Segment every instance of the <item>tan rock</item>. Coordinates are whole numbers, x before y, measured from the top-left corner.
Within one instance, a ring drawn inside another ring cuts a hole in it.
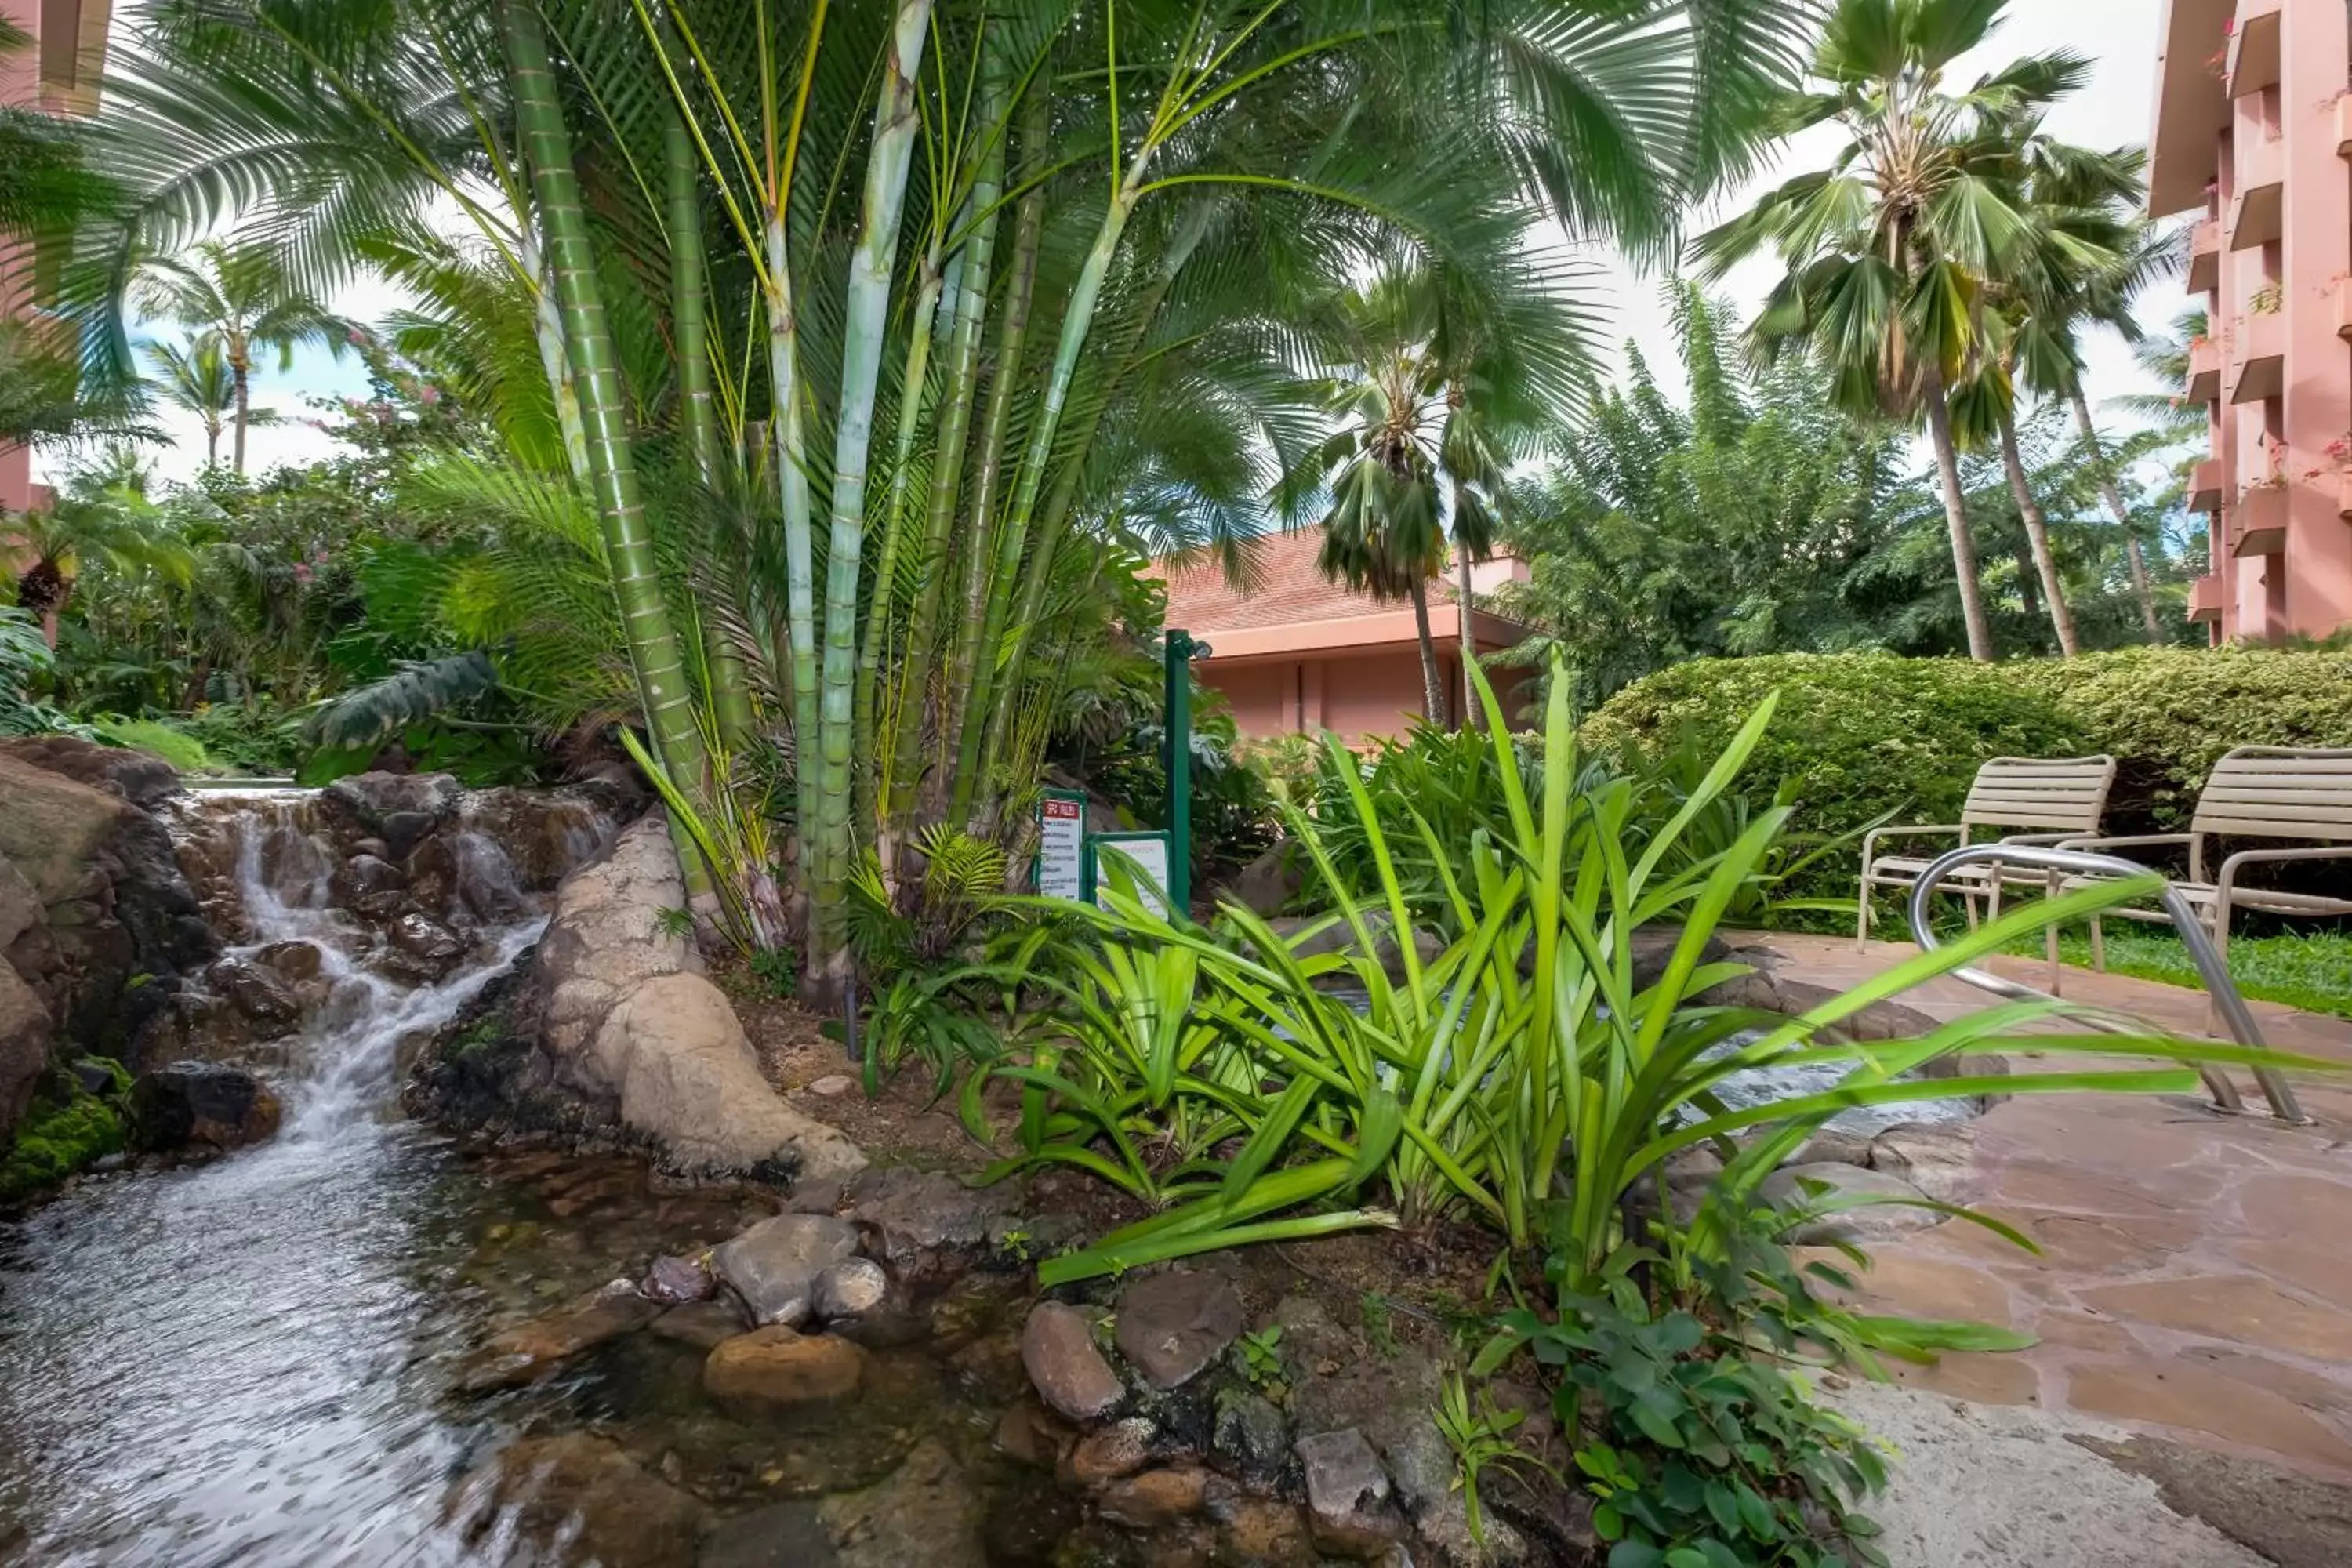
[[[2288,1398],[2235,1377],[2176,1359],[2160,1362],[2137,1361],[2107,1363],[2074,1368],[2068,1375],[2067,1396],[2074,1408],[2099,1415],[2211,1434],[2228,1440],[2337,1471],[2352,1470],[2352,1445]]]
[[[2203,1276],[2108,1286],[2077,1292],[2079,1301],[2124,1320],[2205,1335],[2217,1340],[2263,1346],[2335,1364],[2352,1361],[2352,1302],[2321,1308],[2287,1295],[2270,1281],[2252,1275]]]
[[[606,1341],[647,1325],[661,1309],[638,1294],[628,1281],[617,1280],[572,1300],[557,1310],[497,1335],[486,1344],[464,1382],[469,1389],[521,1385],[547,1376],[565,1361]]]
[[[656,810],[625,829],[604,856],[575,871],[560,885],[550,921],[532,963],[545,994],[541,1042],[578,1088],[606,1096],[619,1095],[623,1076],[617,1066],[594,1060],[586,1056],[610,1010],[645,981],[659,975],[700,972],[701,962],[686,937],[669,931],[661,911],[686,907],[686,895],[665,816]]]
[[[448,1513],[477,1548],[476,1562],[519,1563],[548,1561],[531,1548],[561,1554],[561,1560],[632,1564],[634,1568],[692,1568],[704,1510],[697,1499],[660,1479],[608,1441],[580,1433],[510,1443],[461,1481],[450,1501]]]
[[[813,1406],[846,1401],[857,1395],[865,1377],[866,1353],[854,1343],[827,1335],[804,1336],[779,1324],[722,1341],[706,1359],[702,1380],[705,1392],[722,1403],[786,1408]]]
[[[1114,1523],[1144,1530],[1162,1528],[1202,1510],[1209,1475],[1198,1467],[1181,1467],[1145,1472],[1112,1482],[1103,1492],[1097,1508],[1101,1517]]]

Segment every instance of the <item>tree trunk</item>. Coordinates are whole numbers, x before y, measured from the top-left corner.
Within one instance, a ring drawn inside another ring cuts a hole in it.
[[[245,474],[247,462],[247,440],[249,414],[249,371],[247,357],[241,351],[230,356],[234,393],[234,416],[233,465],[235,473],[241,477]]]
[[[1416,633],[1424,681],[1424,717],[1433,725],[1443,725],[1445,721],[1445,690],[1431,630],[1425,582],[1416,576],[1412,585],[1410,595],[1414,613]]]
[[[887,333],[890,288],[904,195],[916,131],[915,82],[926,37],[931,0],[899,0],[874,121],[858,239],[850,268],[845,307],[824,627],[816,868],[809,961],[813,1005],[835,1005],[851,975],[842,921],[856,845],[851,819],[857,608],[860,595],[865,502],[876,391]]]
[[[1939,367],[1930,361],[1926,369],[1925,401],[1927,418],[1936,459],[1970,658],[1988,663],[1994,658],[1991,636],[1983,603],[1976,552],[1967,519],[1945,389]]]
[[[1455,552],[1457,574],[1457,613],[1462,668],[1462,703],[1456,728],[1466,729],[1472,725],[1477,704],[1472,672],[1476,661],[1475,634],[1474,622],[1471,564],[1467,552],[1457,548]]]
[[[573,377],[579,389],[592,479],[614,588],[656,758],[677,787],[692,798],[707,788],[707,762],[694,703],[663,591],[630,446],[619,373],[606,318],[593,247],[541,22],[526,0],[508,0],[499,9],[509,63],[513,103],[542,221]],[[680,854],[690,891],[709,903],[709,868],[688,849]]]
[[[984,711],[970,700],[983,652],[996,552],[996,501],[1003,481],[1012,405],[1017,393],[1032,303],[1044,213],[1042,186],[1033,185],[1024,195],[1016,216],[1013,272],[992,380],[968,528],[965,531],[961,601],[944,686],[944,710],[940,739],[940,783],[948,793],[950,821],[962,822],[971,805],[965,731],[984,722]],[[1024,156],[1036,153],[1046,132],[1043,88],[1031,96],[1024,116]]]
[[[528,212],[519,215],[520,264],[533,279],[534,339],[548,383],[567,462],[574,479],[585,488],[590,482],[587,440],[563,332],[562,318],[554,284],[534,231],[534,219]]]
[[[2119,491],[2112,468],[2108,465],[2084,392],[2078,384],[2071,390],[2071,401],[2077,426],[2099,478],[2102,494],[2111,516],[2125,533],[2129,571],[2148,643],[2161,646],[2164,638],[2140,542],[2131,529],[2129,516]]]
[[[207,468],[217,467],[217,450],[223,430],[222,423],[216,416],[205,420],[205,429],[207,444]]]
[[[2018,448],[2013,416],[2005,409],[1999,415],[1999,431],[2003,466],[2013,500],[2018,507],[2027,537],[2034,572],[2038,578],[2063,657],[2071,658],[2081,652],[2076,630],[2050,545],[2046,518],[2033,494]]]
[[[706,315],[708,293],[701,220],[699,163],[680,110],[675,107],[664,131],[667,238],[671,267],[671,302],[679,395],[679,421],[697,475],[706,486],[717,481],[721,463],[720,438],[712,390]],[[756,727],[747,673],[727,618],[704,615],[699,626],[714,730],[723,750],[738,753],[749,742]],[[704,604],[719,596],[706,582]]]
[[[776,474],[783,527],[786,575],[786,651],[770,650],[773,665],[786,672],[793,724],[796,851],[794,861],[796,900],[806,910],[814,899],[819,729],[812,497],[807,485],[805,410],[798,382],[796,308],[793,290],[783,206],[788,193],[776,189],[766,218],[763,242],[766,276],[765,307],[769,324],[769,359]]]

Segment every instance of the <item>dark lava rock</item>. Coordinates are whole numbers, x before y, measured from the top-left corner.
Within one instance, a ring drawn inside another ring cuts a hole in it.
[[[388,819],[398,815],[423,818],[425,831],[456,813],[462,794],[457,778],[446,773],[397,773],[373,772],[340,778],[321,791],[320,803],[332,816],[351,822],[359,833],[383,838],[398,858],[406,850],[386,828]]]
[[[1031,1380],[1047,1404],[1068,1419],[1084,1423],[1098,1419],[1118,1406],[1126,1398],[1125,1387],[1094,1342],[1092,1322],[1078,1310],[1059,1302],[1044,1301],[1031,1310],[1022,1336],[1022,1360]]]
[[[254,952],[254,962],[286,981],[299,983],[317,978],[322,969],[323,956],[317,944],[302,940],[287,940],[268,944]]]
[[[1242,1473],[1260,1480],[1269,1479],[1282,1469],[1289,1453],[1289,1435],[1283,1415],[1267,1399],[1251,1389],[1229,1386],[1216,1394],[1213,1445],[1214,1452]]]
[[[660,1311],[658,1305],[641,1297],[627,1281],[615,1281],[575,1299],[554,1310],[497,1335],[484,1346],[463,1380],[468,1391],[524,1385],[551,1374],[561,1363],[596,1345],[646,1326]]]
[[[440,819],[429,813],[419,811],[395,811],[384,815],[378,828],[395,858],[405,856],[435,830]]]
[[[183,1062],[158,1068],[137,1080],[131,1092],[134,1119],[140,1146],[157,1152],[193,1149],[222,1151],[262,1141],[276,1133],[283,1112],[278,1100],[257,1076],[238,1068],[205,1062]]]
[[[672,1305],[704,1300],[712,1294],[716,1282],[699,1258],[665,1256],[655,1258],[638,1289],[651,1301]]]
[[[230,1003],[243,1017],[254,1026],[260,1038],[276,1038],[292,1031],[300,1024],[301,1012],[299,1000],[277,973],[252,961],[226,957],[215,963],[206,973],[205,984]]]
[[[1230,1283],[1216,1274],[1178,1269],[1148,1276],[1129,1285],[1118,1300],[1116,1330],[1117,1347],[1157,1389],[1168,1390],[1183,1384],[1214,1362],[1236,1340],[1245,1321],[1241,1302]]]
[[[612,1442],[581,1432],[520,1440],[500,1450],[460,1481],[448,1510],[486,1563],[601,1561],[637,1568],[693,1568],[704,1509],[697,1500],[643,1468]]]
[[[1391,1496],[1390,1479],[1362,1432],[1349,1428],[1302,1438],[1295,1447],[1303,1468],[1312,1532],[1317,1544],[1326,1551],[1348,1556],[1370,1556],[1406,1535],[1406,1525]]]
[[[2255,1458],[2210,1452],[2141,1435],[2119,1443],[2072,1434],[2067,1439],[2156,1484],[2165,1503],[2176,1512],[2198,1519],[2284,1568],[2340,1568],[2352,1538],[2352,1487],[2285,1469]]]
[[[808,1321],[814,1311],[815,1282],[829,1268],[856,1254],[856,1231],[847,1222],[827,1216],[786,1214],[760,1222],[717,1248],[712,1256],[712,1270],[744,1301],[757,1323],[796,1327]]]
[[[407,886],[408,877],[398,866],[370,853],[354,853],[347,858],[334,874],[333,890],[340,902],[353,903],[365,896],[402,890]]]
[[[957,1273],[991,1254],[992,1233],[1011,1209],[1015,1195],[1001,1188],[974,1188],[948,1173],[902,1166],[867,1169],[852,1182],[844,1196],[848,1216],[874,1238],[868,1251],[902,1280],[916,1288]]]
[[[841,1568],[986,1568],[982,1532],[983,1507],[981,1498],[945,1445],[934,1436],[916,1443],[898,1470],[871,1489],[826,1498],[820,1505],[820,1517],[838,1547]]]
[[[108,746],[66,735],[47,735],[0,742],[0,754],[119,795],[142,811],[152,811],[182,789],[178,774],[169,763],[152,752],[130,748]]]
[[[696,1568],[832,1568],[840,1562],[834,1542],[819,1519],[817,1503],[804,1500],[774,1504],[728,1519],[714,1526],[703,1539]]]
[[[733,1301],[714,1299],[676,1306],[654,1320],[647,1331],[656,1336],[709,1351],[725,1341],[742,1335],[751,1327]]]
[[[467,944],[445,926],[425,915],[413,912],[394,920],[387,934],[392,944],[398,952],[441,973],[455,965],[467,952]]]

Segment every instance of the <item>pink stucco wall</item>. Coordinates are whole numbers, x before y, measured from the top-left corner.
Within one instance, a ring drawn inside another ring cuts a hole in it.
[[[1310,656],[1242,661],[1208,659],[1196,666],[1202,682],[1222,693],[1241,735],[1248,740],[1328,731],[1353,747],[1375,739],[1401,737],[1425,709],[1423,673],[1417,648],[1409,644],[1340,650],[1315,650]],[[1487,672],[1508,717],[1517,723],[1525,673],[1515,669]],[[1458,648],[1441,644],[1438,651],[1452,718],[1451,705],[1459,701],[1461,678]]]
[[[2205,221],[2189,278],[2206,295],[2218,373],[2190,381],[2189,395],[2207,404],[2212,480],[2198,500],[2211,511],[2212,573],[2193,594],[2190,611],[2222,640],[2324,637],[2352,622],[2352,100],[2347,94],[2352,45],[2343,0],[2168,0],[2149,206],[2161,215],[2198,203]]]

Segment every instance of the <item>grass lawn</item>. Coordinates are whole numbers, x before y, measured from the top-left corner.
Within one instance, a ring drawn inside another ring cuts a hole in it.
[[[2352,933],[2320,931],[2306,935],[2233,936],[2227,950],[2231,973],[2244,995],[2352,1019]],[[2169,929],[2128,925],[2110,920],[2105,925],[2106,968],[2117,973],[2192,987],[2200,984],[2184,945]],[[2067,931],[2061,935],[2061,958],[2069,964],[2090,967],[2091,956],[2087,931]],[[2038,934],[2013,944],[2010,952],[2039,958],[2044,949]]]

